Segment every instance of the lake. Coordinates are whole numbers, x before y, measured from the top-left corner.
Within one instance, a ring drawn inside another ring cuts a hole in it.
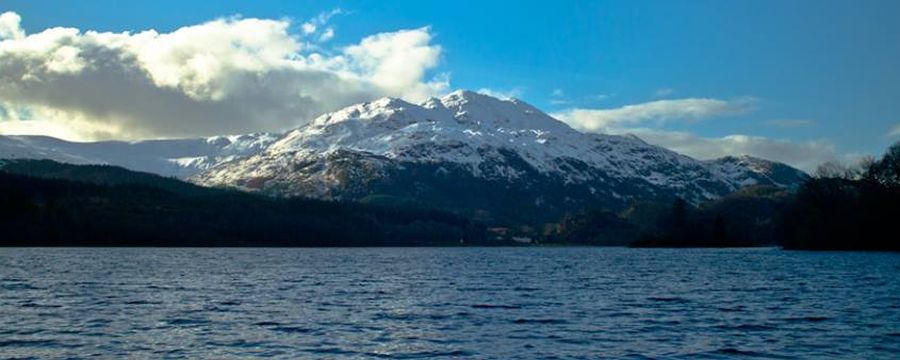
[[[900,350],[900,253],[795,252],[770,249],[645,249],[572,247],[568,248],[411,248],[267,249],[81,248],[0,248],[0,358],[229,358],[252,357],[295,358],[452,358],[497,359],[693,358],[708,359],[741,357],[800,358],[898,359]]]

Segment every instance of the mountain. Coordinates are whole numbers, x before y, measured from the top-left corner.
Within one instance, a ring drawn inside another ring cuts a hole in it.
[[[356,105],[319,117],[305,126],[288,132],[258,153],[218,164],[189,178],[192,182],[208,186],[228,187],[279,195],[371,202],[415,202],[459,211],[489,222],[537,223],[558,219],[561,214],[580,208],[622,209],[634,200],[670,202],[677,197],[696,203],[717,198],[749,185],[797,186],[807,175],[786,165],[749,157],[727,158],[711,161],[700,161],[645,142],[636,137],[580,133],[528,104],[515,99],[503,100],[467,91],[458,91],[439,98],[431,98],[417,105],[393,97]]]
[[[784,188],[795,189],[810,177],[805,173],[785,164],[745,155],[739,156],[727,156],[717,159],[704,161],[712,172],[735,183],[741,188],[757,185],[770,185]]]
[[[74,164],[106,164],[120,166],[133,170],[153,173],[163,176],[185,178],[224,162],[256,153],[278,138],[277,134],[258,133],[252,134],[191,139],[153,140],[134,142],[111,141],[93,142],[72,142],[44,136],[0,136],[0,159],[45,159]]]
[[[794,188],[808,177],[802,172],[783,164],[745,156],[701,161],[646,143],[636,137],[581,133],[518,99],[503,100],[467,91],[458,91],[439,98],[431,98],[417,105],[389,97],[322,115],[307,125],[281,135],[265,133],[192,139],[154,140],[135,142],[110,141],[87,143],[71,142],[43,136],[0,136],[0,159],[47,159],[74,164],[104,164],[189,180],[202,185],[242,189],[276,195],[378,203],[416,205],[453,209],[486,221],[530,223],[557,219],[566,212],[589,208],[620,210],[634,200],[666,202],[680,196],[695,205],[752,185],[769,185]]]
[[[200,195],[220,193],[220,189],[205,188],[170,177],[165,177],[145,172],[138,172],[111,165],[76,165],[69,163],[61,163],[53,160],[43,159],[0,159],[0,172],[21,176],[53,180],[69,181],[87,184],[105,186],[141,186],[158,189],[181,195]]]

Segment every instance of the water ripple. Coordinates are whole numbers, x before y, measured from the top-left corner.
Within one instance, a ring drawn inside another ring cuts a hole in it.
[[[0,249],[0,358],[218,358],[557,359],[624,359],[837,358],[900,359],[900,254],[784,252],[773,249],[688,250],[595,248],[307,249],[121,249],[97,248],[47,249]]]

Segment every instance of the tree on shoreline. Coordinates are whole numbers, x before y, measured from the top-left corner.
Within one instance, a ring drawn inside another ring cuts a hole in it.
[[[900,211],[900,143],[894,143],[880,159],[864,161],[860,167],[861,171],[833,171],[833,167],[826,166],[827,171],[820,171],[817,177],[810,180],[802,186],[781,222],[781,242],[785,249],[840,250],[900,250],[900,245],[892,225]]]

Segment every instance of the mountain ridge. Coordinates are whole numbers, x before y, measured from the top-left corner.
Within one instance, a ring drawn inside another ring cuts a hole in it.
[[[164,176],[184,178],[234,158],[250,155],[262,149],[277,138],[277,134],[265,133],[254,133],[241,135],[227,135],[202,138],[144,140],[132,142],[120,141],[76,142],[68,141],[46,136],[0,136],[0,158],[13,159],[45,159],[74,164],[101,164],[121,166],[131,170],[148,172]]]
[[[589,206],[621,208],[633,199],[665,201],[678,197],[697,203],[717,198],[748,185],[770,185],[794,187],[805,179],[805,174],[786,165],[745,156],[702,161],[647,143],[637,137],[582,133],[519,100],[503,100],[468,91],[457,91],[439,98],[431,98],[416,104],[393,98],[384,98],[351,106],[319,116],[308,124],[287,132],[259,153],[226,162],[190,177],[191,181],[208,186],[221,186],[288,196],[304,196],[340,200],[357,200],[373,195],[383,194],[445,205],[455,202],[440,192],[458,193],[467,189],[454,185],[455,181],[481,191],[510,192],[510,198],[491,198],[500,204],[549,208],[553,216],[568,209]],[[490,204],[482,203],[464,210],[475,214]],[[512,202],[511,197],[526,197]]]
[[[809,176],[787,165],[748,156],[730,156],[712,160],[698,160],[646,142],[636,136],[582,133],[519,99],[500,99],[469,91],[456,91],[438,98],[433,97],[416,104],[392,97],[353,105],[319,116],[307,124],[281,134],[263,133],[193,139],[153,140],[134,142],[107,141],[92,143],[74,143],[48,137],[32,136],[0,136],[0,158],[43,158],[78,164],[107,164],[183,179],[207,186],[233,188],[282,196],[299,196],[333,200],[358,201],[374,198],[392,198],[457,209],[470,214],[487,214],[488,219],[496,218],[506,207],[529,208],[533,214],[514,221],[543,220],[585,207],[620,209],[633,200],[666,202],[681,197],[695,204],[720,197],[750,185],[767,185],[794,188]]]

